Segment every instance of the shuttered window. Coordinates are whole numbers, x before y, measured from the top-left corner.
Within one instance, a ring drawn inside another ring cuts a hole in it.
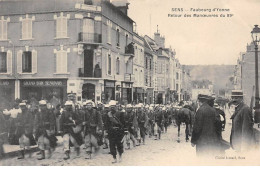
[[[108,57],[108,62],[107,67],[108,65],[107,71],[108,69],[108,75],[111,75],[111,71],[112,63],[111,54],[109,52]]]
[[[7,52],[7,73],[11,74],[12,72],[12,53],[9,49]]]
[[[67,51],[61,50],[62,51],[57,51],[56,54],[56,73],[68,73],[67,68],[68,67],[67,60]]]
[[[28,18],[24,19],[22,21],[22,39],[32,39],[32,19]]]
[[[37,52],[36,50],[28,51],[23,51],[21,50],[17,52],[17,72],[21,74],[22,73],[37,73]],[[10,62],[11,62],[11,54],[7,56],[10,57]],[[11,67],[11,63],[10,63],[10,67]]]
[[[117,58],[116,63],[116,72],[118,76],[120,73],[120,62],[119,58]]]
[[[63,16],[61,16],[57,18],[56,23],[56,38],[62,38],[67,37],[67,17]]]
[[[112,24],[110,20],[108,20],[107,23],[107,42],[111,44],[111,36],[112,28]]]
[[[7,40],[7,20],[0,20],[0,40]]]
[[[7,53],[5,52],[0,52],[0,73],[7,73]]]
[[[25,51],[27,52],[23,52],[22,59],[22,72],[25,73],[31,73],[32,71],[32,52],[30,51]]]

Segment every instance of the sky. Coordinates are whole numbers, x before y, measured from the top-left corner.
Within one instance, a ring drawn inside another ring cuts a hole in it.
[[[127,0],[130,4],[128,14],[137,24],[137,30],[138,34],[151,36],[153,39],[153,35],[157,30],[157,24],[160,32],[166,38],[166,47],[172,47],[176,52],[176,57],[180,60],[181,64],[188,65],[211,65],[216,64],[235,65],[240,53],[246,51],[246,45],[252,41],[251,32],[255,24],[260,24],[260,0]],[[193,17],[189,18],[181,17],[168,17],[168,14],[195,14],[233,14],[233,17],[209,17],[199,18]],[[189,8],[209,9],[213,10],[215,8],[228,9],[231,11],[225,12],[191,12]],[[184,12],[173,12],[171,8],[183,8]]]

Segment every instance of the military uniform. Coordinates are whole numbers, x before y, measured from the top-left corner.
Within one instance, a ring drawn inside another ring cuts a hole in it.
[[[156,124],[155,131],[156,129],[155,134],[155,139],[159,138],[160,140],[161,136],[161,132],[163,128],[164,117],[161,109],[160,108],[156,110],[155,113],[155,122]]]
[[[3,146],[4,142],[4,138],[6,131],[6,122],[3,114],[1,110],[0,111],[0,160],[4,155],[4,151]]]
[[[45,159],[45,150],[47,150],[49,151],[49,155],[51,155],[51,148],[55,148],[57,140],[57,139],[54,134],[55,134],[55,116],[53,112],[47,109],[45,101],[40,101],[40,105],[43,106],[45,106],[45,108],[40,108],[40,111],[37,112],[35,121],[34,126],[36,140],[38,140],[38,146],[41,151],[41,157],[37,159],[40,160]]]
[[[81,132],[82,128],[81,123],[82,123],[82,119],[79,113],[75,112],[74,113],[71,106],[71,109],[68,107],[63,111],[60,121],[61,123],[61,130],[63,133],[63,143],[65,154],[65,155],[64,159],[66,160],[70,158],[69,153],[70,155],[70,145],[72,144],[74,147],[77,153],[78,156],[80,152],[80,146],[82,145],[82,141]],[[65,102],[65,106],[70,106],[69,105],[69,103],[72,107],[72,103]]]
[[[117,150],[119,154],[119,160],[121,160],[123,152],[123,139],[126,131],[125,130],[125,120],[124,113],[117,111],[115,107],[113,107],[108,113],[107,123],[108,127],[108,134],[109,142],[110,152],[114,159],[113,163],[114,162],[117,162]],[[110,101],[110,106],[116,106],[116,101]]]
[[[129,105],[127,105],[126,115],[125,117],[125,121],[126,127],[128,131],[126,138],[126,143],[128,147],[129,150],[130,148],[130,140],[134,141],[133,142],[133,145],[135,148],[136,144],[136,140],[134,136],[135,132],[135,128],[139,127],[137,125],[137,120],[134,112],[132,111],[134,110],[128,110],[129,108],[133,108]]]
[[[148,117],[145,111],[143,110],[138,110],[137,114],[137,118],[139,129],[140,127],[140,132],[141,138],[143,142],[144,145],[145,143],[145,139],[146,131],[148,123]],[[139,143],[141,143],[141,140],[139,140]]]
[[[84,127],[85,143],[87,155],[86,159],[87,158],[91,158],[92,150],[94,148],[97,150],[99,147],[98,142],[98,138],[97,140],[99,134],[102,134],[102,118],[100,113],[96,110],[92,108],[91,109],[85,108],[83,111],[82,118],[85,123]],[[92,101],[90,102],[91,106],[94,106]],[[85,105],[89,104],[90,103],[85,103]]]
[[[14,138],[18,139],[18,140],[20,147],[20,154],[18,158],[19,159],[23,159],[24,157],[24,149],[27,148],[29,152],[30,150],[30,146],[32,145],[36,145],[35,138],[34,140],[33,133],[33,123],[34,119],[32,113],[28,111],[29,110],[25,107],[26,105],[27,104],[23,103],[24,105],[19,104],[24,107],[26,108],[22,108],[22,113],[20,113],[16,116],[18,117],[12,120],[11,126],[14,126],[15,128],[15,134],[14,132],[15,137]],[[29,154],[31,154],[30,151]]]

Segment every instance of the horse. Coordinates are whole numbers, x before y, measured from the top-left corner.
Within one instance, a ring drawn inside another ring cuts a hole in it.
[[[188,142],[189,138],[190,134],[191,136],[193,121],[194,123],[195,115],[194,108],[191,106],[187,105],[183,107],[176,111],[176,113],[175,117],[176,123],[178,127],[178,138],[177,142],[180,143],[180,125],[183,123],[185,123],[186,128],[185,131],[186,138],[186,142]]]

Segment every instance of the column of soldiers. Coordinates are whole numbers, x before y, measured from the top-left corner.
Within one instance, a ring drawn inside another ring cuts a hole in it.
[[[57,105],[54,109],[45,100],[41,100],[37,109],[31,111],[30,107],[26,102],[22,102],[17,105],[12,113],[8,110],[0,111],[3,116],[3,112],[7,115],[16,112],[15,115],[11,115],[9,130],[8,128],[9,143],[13,145],[20,145],[20,149],[18,159],[24,159],[27,152],[31,158],[30,146],[38,145],[39,151],[37,154],[39,155],[38,160],[43,160],[47,158],[51,158],[57,144],[57,135],[61,135],[63,139],[64,160],[70,159],[71,151],[71,147],[74,147],[74,152],[80,157],[81,145],[83,145],[85,159],[89,159],[98,154],[102,145],[104,150],[109,148],[110,153],[113,158],[113,163],[122,161],[122,155],[125,149],[131,149],[131,145],[135,147],[146,143],[146,136],[152,137],[156,140],[161,138],[161,132],[167,132],[167,126],[172,123],[173,115],[172,106],[156,105],[147,105],[145,106],[141,103],[134,105],[120,105],[117,101],[111,100],[108,105],[97,101],[97,106],[93,101],[87,100],[81,105],[76,105],[71,101],[66,101],[64,105]],[[3,155],[2,140],[0,136],[0,150]]]

